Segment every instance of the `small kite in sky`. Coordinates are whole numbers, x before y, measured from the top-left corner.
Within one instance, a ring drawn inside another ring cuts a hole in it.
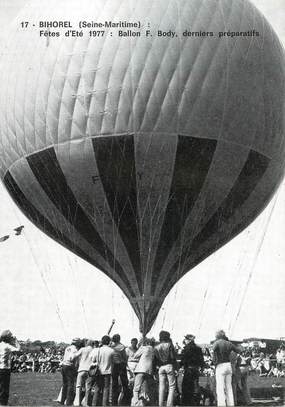
[[[21,235],[22,231],[24,227],[23,225],[22,225],[18,227],[13,229],[16,233],[15,234],[16,236]],[[5,235],[1,237],[0,238],[0,242],[3,242],[7,240],[10,236],[11,235]]]
[[[16,231],[15,235],[20,235],[22,231],[22,229],[25,227],[22,225],[14,229],[15,233]]]

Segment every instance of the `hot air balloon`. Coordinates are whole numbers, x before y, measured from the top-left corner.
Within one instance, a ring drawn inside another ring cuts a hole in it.
[[[44,0],[26,7],[10,30],[10,35],[1,56],[0,111],[0,145],[1,177],[13,199],[31,221],[49,236],[99,269],[117,283],[129,300],[139,320],[141,333],[145,334],[149,331],[168,292],[183,275],[238,234],[258,216],[268,203],[283,177],[285,159],[284,126],[284,52],[270,25],[248,0],[98,0],[64,1]],[[92,30],[85,30],[83,37],[65,36],[66,29],[39,29],[39,21],[70,21],[77,30],[79,21],[103,22],[103,35],[97,36]],[[138,35],[118,34],[129,24]],[[23,21],[29,22],[28,27],[21,27]],[[53,31],[61,33],[58,37],[52,35]]]

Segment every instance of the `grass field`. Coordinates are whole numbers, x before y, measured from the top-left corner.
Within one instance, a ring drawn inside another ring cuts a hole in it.
[[[54,406],[59,405],[52,400],[56,399],[61,386],[61,373],[50,374],[30,373],[23,373],[21,374],[12,374],[11,379],[10,395],[9,404],[16,406]],[[283,399],[283,389],[285,389],[285,378],[272,378],[260,377],[256,375],[251,375],[249,379],[249,383],[252,395],[254,397],[256,405],[260,404],[275,405],[272,397],[281,396]],[[201,385],[205,385],[206,378],[201,378],[200,381]],[[274,384],[283,387],[281,388],[272,388]],[[283,405],[283,403],[279,401],[278,405]]]
[[[11,377],[10,393],[9,404],[16,406],[52,406],[59,405],[55,402],[52,401],[57,398],[61,385],[61,373],[50,374],[30,373],[23,373],[21,374],[12,374]]]

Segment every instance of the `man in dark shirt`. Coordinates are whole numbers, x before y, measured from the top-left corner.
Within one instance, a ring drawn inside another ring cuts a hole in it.
[[[112,405],[117,406],[121,397],[125,399],[130,398],[130,393],[128,385],[127,368],[127,360],[126,347],[122,344],[120,342],[121,339],[119,334],[115,334],[112,339],[112,342],[111,346],[114,351],[113,362],[114,362],[112,370]],[[121,396],[120,394],[119,378],[121,383],[122,391]]]
[[[204,366],[204,359],[203,354],[201,348],[196,345],[194,341],[196,336],[188,334],[186,335],[184,340],[185,346],[182,351],[181,358],[181,364],[184,368],[184,375],[182,383],[182,405],[187,406],[194,406],[200,404],[199,377],[199,369]]]
[[[213,361],[216,366],[216,382],[217,404],[219,406],[234,406],[234,401],[232,383],[232,368],[230,359],[230,355],[232,351],[237,353],[240,351],[227,338],[224,331],[221,330],[216,333],[216,340],[213,346]]]
[[[155,348],[155,362],[159,367],[158,373],[159,377],[159,406],[164,406],[164,399],[167,392],[167,383],[168,387],[167,406],[173,406],[175,389],[176,385],[175,372],[176,358],[175,351],[170,335],[169,331],[160,331],[159,338],[160,342]]]

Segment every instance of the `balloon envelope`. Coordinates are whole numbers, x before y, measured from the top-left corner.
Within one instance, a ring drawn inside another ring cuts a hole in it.
[[[10,37],[2,53],[0,90],[1,176],[8,190],[18,205],[35,224],[51,237],[101,270],[119,285],[130,301],[139,319],[142,333],[149,332],[167,292],[184,274],[244,229],[265,207],[281,180],[284,170],[284,53],[274,32],[257,10],[247,0],[140,0],[90,0],[74,1],[38,1],[25,9],[10,31]],[[118,30],[127,31],[123,28],[107,28],[102,36],[66,37],[62,29],[60,37],[47,35],[39,37],[38,21],[89,20],[98,22],[141,23],[140,36],[118,36]],[[260,36],[228,36],[228,32],[245,32],[255,29]],[[20,27],[21,21],[31,22],[26,30]],[[158,37],[158,31],[175,33]],[[145,30],[150,30],[153,36],[146,36]]]

